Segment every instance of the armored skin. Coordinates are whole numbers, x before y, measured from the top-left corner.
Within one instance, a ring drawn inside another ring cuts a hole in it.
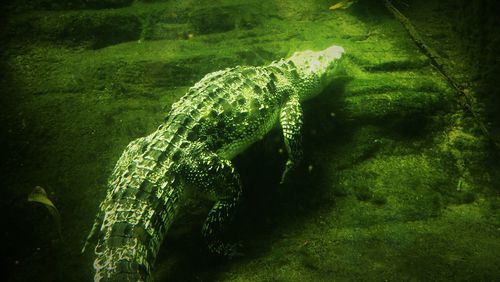
[[[282,59],[262,67],[250,67],[240,66],[210,73],[197,83],[177,102],[173,104],[170,112],[158,129],[149,135],[132,141],[125,149],[108,181],[108,192],[101,205],[89,237],[97,236],[94,265],[95,271],[95,281],[152,281],[151,272],[160,246],[184,199],[198,194],[207,197],[215,202],[202,228],[202,233],[212,252],[227,255],[234,251],[231,244],[223,242],[220,236],[231,222],[233,213],[241,197],[241,185],[239,177],[230,160],[247,147],[264,136],[279,122],[282,129],[288,158],[282,178],[282,182],[300,159],[301,155],[300,141],[301,137],[302,114],[300,102],[316,95],[333,79],[335,69],[344,50],[338,46],[333,46],[318,52],[311,51],[297,52],[287,59]]]

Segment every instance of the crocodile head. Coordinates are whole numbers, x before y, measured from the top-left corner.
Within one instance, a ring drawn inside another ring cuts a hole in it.
[[[310,50],[295,53],[288,59],[295,64],[297,72],[303,81],[303,89],[301,89],[301,100],[308,99],[318,94],[331,82],[334,77],[334,72],[344,51],[342,47],[334,45],[324,50],[315,52]]]

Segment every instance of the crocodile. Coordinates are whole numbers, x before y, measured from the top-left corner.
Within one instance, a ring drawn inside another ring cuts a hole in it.
[[[108,189],[105,199],[101,202],[96,219],[83,250],[90,239],[97,238],[94,253],[94,281],[152,281],[152,269],[161,244],[179,209],[188,197],[201,195],[214,202],[202,228],[202,233],[211,252],[228,256],[235,252],[235,245],[222,240],[222,235],[230,224],[242,193],[240,178],[230,160],[251,144],[259,140],[277,124],[281,125],[288,158],[281,179],[282,183],[301,159],[301,139],[302,115],[301,102],[317,95],[330,83],[344,51],[342,47],[335,45],[323,50],[295,52],[291,57],[274,61],[265,67],[239,66],[209,73],[193,86],[172,107],[165,119],[153,133],[130,142],[118,160],[107,183]]]

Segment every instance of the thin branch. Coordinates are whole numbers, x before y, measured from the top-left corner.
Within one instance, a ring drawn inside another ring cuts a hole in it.
[[[439,72],[464,100],[464,105],[469,112],[470,112],[483,133],[483,134],[499,148],[500,148],[500,144],[494,140],[474,109],[474,99],[468,94],[467,90],[462,89],[458,84],[447,72],[444,67],[443,59],[431,48],[428,46],[407,17],[406,17],[388,0],[383,0],[384,5],[389,11],[403,26],[407,31],[414,42],[417,46],[429,59],[433,67]]]

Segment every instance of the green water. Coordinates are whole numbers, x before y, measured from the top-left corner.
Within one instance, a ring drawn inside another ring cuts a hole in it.
[[[2,262],[4,281],[92,281],[92,252],[79,253],[105,192],[106,180],[123,149],[131,141],[155,130],[174,102],[207,73],[238,65],[263,65],[305,49],[319,50],[334,44],[343,46],[347,55],[335,81],[320,96],[304,104],[303,162],[286,185],[278,185],[286,158],[280,130],[276,129],[234,160],[245,189],[232,236],[241,243],[243,256],[228,260],[209,255],[199,232],[210,203],[190,201],[168,234],[159,255],[154,272],[157,281],[492,281],[500,279],[499,163],[498,148],[492,140],[499,140],[498,91],[492,86],[498,76],[498,28],[493,1],[392,1],[409,18],[425,41],[439,55],[447,73],[469,94],[467,99],[450,86],[402,26],[385,8],[382,1],[359,1],[346,10],[328,10],[335,1],[157,1],[52,1],[15,1],[2,9],[1,101],[2,195],[0,202],[4,221],[1,233],[3,244]],[[61,215],[62,236],[46,207],[26,200],[35,186],[43,187]]]

